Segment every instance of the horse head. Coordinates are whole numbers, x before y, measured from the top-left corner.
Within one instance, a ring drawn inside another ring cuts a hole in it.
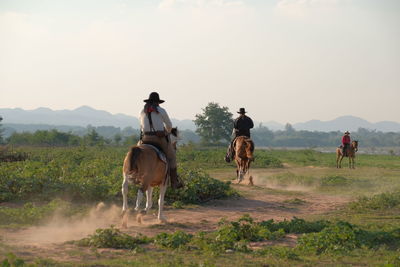
[[[353,140],[352,143],[352,145],[356,153],[358,150],[358,140]]]
[[[172,145],[175,150],[177,149],[177,143],[179,139],[179,132],[177,127],[175,127],[171,129],[170,142],[171,140]]]

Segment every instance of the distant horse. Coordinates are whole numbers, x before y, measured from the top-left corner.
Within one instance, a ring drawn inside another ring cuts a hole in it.
[[[138,189],[135,211],[139,211],[138,220],[140,223],[140,219],[139,215],[141,214],[140,207],[143,197],[144,192],[146,192],[146,206],[145,210],[146,214],[152,207],[152,197],[153,187],[158,186],[160,187],[158,205],[159,203],[158,220],[161,222],[167,221],[163,214],[163,208],[165,192],[168,185],[168,164],[164,154],[160,154],[158,149],[151,145],[141,144],[136,146],[132,146],[124,159],[123,168],[123,181],[122,186],[123,204],[121,216],[123,218],[122,227],[127,227],[127,220],[128,202],[127,198],[128,192],[128,183],[132,182],[140,186],[139,191]],[[176,147],[178,132],[176,128],[172,129],[170,137],[174,150],[176,152]]]
[[[352,141],[350,146],[347,151],[347,155],[344,155],[341,148],[337,148],[336,151],[336,162],[337,168],[341,168],[341,164],[343,157],[348,157],[349,159],[349,168],[355,169],[354,168],[356,167],[354,166],[355,160],[355,155],[358,150],[358,141],[354,140],[355,141]]]
[[[240,183],[248,173],[250,167],[250,163],[254,160],[253,154],[254,148],[254,144],[252,140],[248,137],[244,136],[240,136],[235,139],[234,143],[235,151],[235,159],[237,166],[237,171],[236,169],[238,183]],[[252,185],[253,183],[252,178],[250,175],[249,180],[249,184]]]

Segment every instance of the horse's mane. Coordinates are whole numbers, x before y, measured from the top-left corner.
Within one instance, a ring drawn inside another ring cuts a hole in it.
[[[171,134],[176,137],[178,137],[178,131],[177,127],[175,127],[171,129]]]

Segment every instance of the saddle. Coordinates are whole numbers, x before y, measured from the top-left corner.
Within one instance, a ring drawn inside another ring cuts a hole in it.
[[[155,151],[157,155],[160,160],[167,164],[167,159],[165,153],[161,151],[162,150],[153,145],[149,144],[141,144],[141,146],[145,146],[151,148]]]

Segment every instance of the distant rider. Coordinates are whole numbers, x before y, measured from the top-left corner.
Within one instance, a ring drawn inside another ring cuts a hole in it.
[[[250,138],[250,129],[254,127],[254,124],[251,118],[245,115],[247,113],[244,108],[240,108],[240,109],[237,113],[241,114],[240,115],[239,117],[235,119],[234,123],[234,127],[233,131],[234,137],[229,146],[225,157],[225,161],[229,163],[234,158],[235,152],[233,145],[235,139],[240,136],[245,136]]]
[[[143,144],[151,144],[161,149],[165,154],[168,160],[169,172],[171,180],[171,186],[176,189],[183,187],[183,185],[178,178],[177,170],[176,155],[171,142],[170,143],[169,137],[172,127],[171,121],[165,109],[162,108],[158,105],[166,101],[160,99],[158,92],[152,92],[148,99],[144,100],[145,104],[140,114],[141,136],[141,140]]]
[[[347,155],[347,154],[349,150],[351,141],[350,137],[350,133],[349,131],[345,131],[345,132],[342,138],[342,151],[343,155]]]

